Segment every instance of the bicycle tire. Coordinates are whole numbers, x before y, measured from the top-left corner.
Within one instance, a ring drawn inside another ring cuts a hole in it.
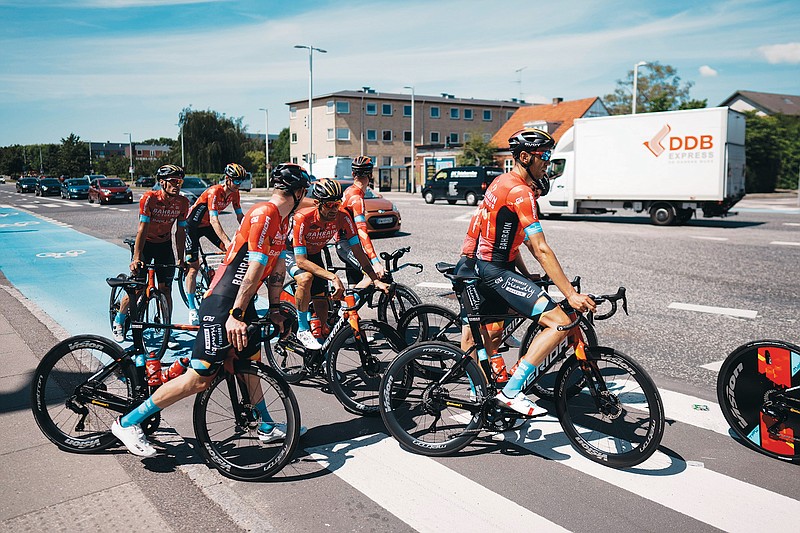
[[[381,382],[380,397],[380,410],[383,421],[388,431],[405,449],[421,455],[435,457],[454,454],[470,444],[484,427],[485,415],[483,410],[472,413],[462,406],[461,402],[482,403],[487,396],[488,385],[481,369],[471,358],[467,361],[465,371],[447,383],[438,383],[448,370],[464,357],[464,353],[450,344],[434,341],[414,345],[403,351],[389,366]]]
[[[526,395],[533,394],[542,399],[553,401],[555,397],[554,391],[558,373],[566,358],[560,352],[559,346],[554,354],[555,359],[534,381],[523,388]],[[583,314],[579,320],[579,328],[586,347],[599,346],[596,332],[593,326]],[[544,329],[537,323],[531,323],[526,332],[520,345],[518,359],[526,354],[534,337]],[[546,365],[548,358],[542,364]],[[576,393],[577,389],[570,392]]]
[[[379,393],[382,376],[388,366],[402,348],[402,341],[392,327],[379,321],[369,320],[362,320],[358,322],[362,341],[357,339],[352,328],[348,327],[342,328],[332,340],[327,352],[326,371],[331,390],[346,410],[351,413],[362,416],[379,416]],[[366,366],[362,362],[360,350],[366,340],[368,351]]]
[[[284,326],[285,335],[279,336],[269,331],[262,333],[262,343],[264,354],[270,366],[285,380],[291,384],[298,383],[309,376],[305,366],[304,353],[298,352],[290,341],[290,337],[296,335],[298,326],[297,319],[297,312],[293,305],[282,301],[279,305],[279,312],[285,317]]]
[[[562,366],[556,381],[556,409],[560,424],[575,450],[592,461],[614,468],[625,468],[640,464],[653,454],[660,444],[664,430],[664,417],[663,404],[656,386],[644,369],[630,357],[610,348],[593,347],[586,350],[587,364],[592,369],[590,378],[585,378],[580,361],[573,355]],[[589,389],[590,385],[597,385],[601,392],[602,409],[598,407]],[[572,392],[578,386],[578,392]]]
[[[194,405],[193,418],[194,431],[200,445],[198,449],[207,463],[214,466],[223,476],[240,481],[253,481],[266,479],[277,473],[292,459],[299,440],[301,423],[298,403],[290,387],[275,370],[259,362],[243,360],[236,361],[234,375],[221,371],[206,390],[197,395]],[[269,412],[270,422],[284,425],[286,438],[270,443],[261,442],[258,437],[258,428],[264,420],[258,406],[263,401]]]
[[[437,340],[460,347],[462,329],[461,320],[457,314],[442,306],[430,304],[421,304],[414,306],[407,310],[400,320],[397,326],[398,333],[403,337],[406,346],[425,341]]]
[[[717,382],[717,394],[720,407],[725,418],[738,440],[750,448],[769,457],[800,464],[800,450],[783,441],[770,437],[766,427],[778,420],[763,412],[765,400],[775,392],[800,384],[800,373],[792,374],[792,359],[800,360],[800,347],[783,341],[771,340],[758,340],[742,345],[729,354],[719,372]],[[794,438],[800,438],[800,415],[787,410],[781,433]]]
[[[195,297],[195,301],[198,309],[206,292],[210,286],[211,281],[211,277],[206,269],[202,265],[198,270],[196,280]],[[180,295],[183,302],[188,308],[189,304],[185,285],[186,281],[187,269],[181,269],[180,272],[178,282]]]
[[[121,413],[92,402],[86,397],[91,391],[83,392],[78,389],[88,384],[90,379],[107,365],[111,367],[108,375],[96,387],[102,394],[115,397],[127,403],[129,408],[133,406],[134,367],[123,360],[124,352],[120,346],[108,339],[94,335],[81,335],[67,338],[50,349],[40,362],[34,373],[31,389],[31,406],[36,423],[47,438],[61,449],[72,453],[91,453],[107,449],[117,442],[110,429],[113,422]],[[83,428],[80,427],[80,420],[84,413]],[[84,410],[83,414],[75,411]]]
[[[140,298],[136,320],[134,321],[140,322],[162,324],[170,324],[170,311],[168,302],[165,295],[154,289],[149,294],[143,293]],[[142,327],[140,330],[142,337],[142,343],[145,348],[145,353],[155,353],[159,359],[163,357],[167,350],[170,333],[168,329],[146,328]]]
[[[111,287],[109,302],[109,318],[111,330],[113,331],[115,320],[121,305],[122,299],[126,293],[122,287]],[[130,329],[130,316],[128,315],[123,326],[123,331],[126,332]],[[125,277],[125,274],[121,274],[117,277]]]
[[[377,315],[379,320],[396,328],[403,314],[413,306],[421,304],[422,302],[418,295],[408,286],[399,283],[395,285],[394,296],[390,299],[385,293],[380,293],[377,306]]]

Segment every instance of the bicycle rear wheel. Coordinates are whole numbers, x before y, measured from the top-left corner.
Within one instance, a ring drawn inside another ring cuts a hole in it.
[[[149,297],[144,293],[141,298],[136,321],[145,323],[164,324],[170,324],[170,311],[166,296],[155,290],[151,290]],[[147,353],[154,352],[160,359],[164,355],[168,347],[169,335],[169,330],[155,327],[143,327],[141,331],[143,343]]]
[[[586,349],[587,361],[582,362],[572,355],[563,365],[556,382],[556,410],[562,427],[575,449],[584,456],[598,463],[615,468],[623,468],[636,465],[644,461],[654,453],[660,444],[664,429],[664,418],[663,405],[656,386],[644,370],[631,358],[610,348],[596,347]],[[582,364],[586,367],[588,374],[583,371]]]
[[[379,321],[363,320],[359,322],[361,340],[357,339],[352,328],[346,327],[340,330],[332,340],[328,349],[327,366],[327,375],[332,391],[349,413],[365,416],[377,416],[379,412],[379,390],[383,373],[401,349],[401,341],[393,329]]]
[[[418,295],[409,287],[398,283],[395,286],[394,296],[390,300],[387,295],[380,293],[377,308],[378,319],[396,328],[403,314],[413,306],[421,304],[422,302]]]
[[[800,373],[791,371],[800,363],[800,347],[782,341],[760,340],[741,345],[727,357],[720,370],[717,382],[717,393],[720,407],[735,436],[748,447],[772,458],[800,463],[800,453],[797,444],[788,439],[800,439],[800,415],[779,405],[780,396],[787,388],[800,386]],[[770,435],[768,429],[774,426],[779,435]],[[799,398],[795,392],[794,399]]]
[[[460,319],[457,314],[442,306],[427,304],[420,304],[412,307],[405,312],[397,326],[397,331],[404,339],[406,347],[418,342],[433,340],[442,341],[460,348],[462,328]]]
[[[200,444],[199,451],[209,465],[213,465],[223,476],[242,481],[249,481],[265,479],[280,471],[292,458],[298,443],[300,431],[300,411],[295,397],[288,384],[271,368],[259,362],[235,361],[235,373],[220,372],[208,388],[195,398],[193,417],[194,430]],[[259,439],[259,430],[266,428],[261,424],[267,424],[269,428],[278,427],[286,436],[269,442],[262,433]]]
[[[115,343],[102,337],[93,335],[81,335],[66,339],[55,346],[43,357],[34,374],[31,390],[31,404],[34,417],[39,427],[47,438],[63,450],[76,453],[91,453],[109,448],[117,442],[110,430],[112,422],[131,407],[134,381],[133,366],[126,363],[123,350]],[[108,406],[112,402],[121,407],[117,412]]]
[[[484,426],[484,414],[481,406],[487,395],[487,384],[480,367],[469,357],[462,371],[453,374],[446,382],[442,380],[446,373],[465,357],[464,353],[449,344],[433,341],[414,345],[402,352],[390,365],[383,377],[380,390],[380,412],[387,430],[405,448],[415,453],[428,456],[445,456],[459,451],[475,439]]]

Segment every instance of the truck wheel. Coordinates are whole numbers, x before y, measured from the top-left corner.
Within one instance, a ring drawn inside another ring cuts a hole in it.
[[[674,206],[668,203],[656,203],[650,209],[650,217],[652,224],[659,226],[666,226],[674,224],[676,220],[676,214]]]
[[[425,193],[424,198],[425,202],[428,204],[432,204],[436,201],[435,200],[433,193],[429,191]]]
[[[473,206],[477,205],[477,195],[473,192],[468,192],[466,195],[465,199],[468,205]]]

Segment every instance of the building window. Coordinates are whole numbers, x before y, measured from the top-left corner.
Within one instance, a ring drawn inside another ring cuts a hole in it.
[[[430,133],[430,143],[432,144],[436,144],[440,143],[440,137],[439,132],[433,131],[431,132]]]
[[[464,120],[473,120],[473,110],[471,109],[464,109],[463,116],[464,114]]]
[[[336,128],[336,139],[340,141],[349,141],[350,139],[350,132],[349,128]]]
[[[459,120],[460,118],[460,110],[459,108],[451,107],[450,110],[450,119],[453,120]]]
[[[411,135],[411,131],[409,130],[404,130],[403,133],[403,139],[405,143],[411,143],[412,138]]]
[[[405,158],[404,156],[404,164],[408,164],[411,163],[411,157],[406,156]]]
[[[487,143],[491,141],[491,139],[492,135],[489,133],[484,133],[483,136],[483,141]]]
[[[464,135],[464,141],[465,143],[469,141],[471,139],[472,135],[471,133],[467,132],[465,132]]]
[[[451,145],[454,144],[458,144],[459,142],[459,134],[457,133],[451,132],[449,135],[449,142]]]
[[[291,136],[291,143],[297,143],[297,133],[292,133]]]
[[[392,165],[392,157],[390,156],[383,156],[382,159],[382,166],[384,167],[388,167]]]
[[[329,114],[333,114],[334,112],[334,108],[335,102],[332,100],[326,102],[326,113]]]
[[[504,160],[504,170],[505,172],[509,172],[513,169],[514,165],[514,160],[513,158],[509,158]]]
[[[382,140],[385,142],[391,142],[392,140],[392,130],[382,130]]]
[[[330,141],[334,140],[334,128],[328,128],[327,131],[327,140]]]
[[[485,110],[487,109],[483,110],[483,120],[486,121],[491,121],[492,119],[492,111],[490,110]]]
[[[507,111],[506,112],[506,121],[510,120],[510,119],[514,113],[514,111],[509,111],[511,110]]]
[[[295,106],[290,106],[289,110],[290,118],[291,119],[295,119],[297,115],[297,107]]]
[[[375,103],[367,103],[365,109],[365,114],[368,115],[377,115],[377,104]]]
[[[337,101],[336,104],[336,113],[339,114],[349,114],[350,112],[350,102],[346,101]]]
[[[142,156],[142,150],[137,149],[136,151],[136,155],[138,156]]]
[[[411,117],[412,113],[412,106],[409,104],[403,106],[403,116],[406,117]]]
[[[292,163],[295,164],[299,163],[298,162],[298,158],[297,157],[293,157],[292,159]]]
[[[440,118],[440,108],[437,106],[431,106],[430,111],[430,117],[433,118]]]
[[[385,104],[381,104],[381,114],[385,116],[391,116],[393,113],[392,105],[384,103]]]
[[[366,140],[369,142],[376,142],[377,140],[377,130],[373,129],[370,129],[366,130]]]

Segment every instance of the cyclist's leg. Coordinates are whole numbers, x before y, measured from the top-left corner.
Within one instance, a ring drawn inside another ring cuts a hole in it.
[[[166,297],[168,306],[167,315],[165,319],[166,324],[171,322],[171,313],[173,306],[171,290],[172,290],[172,283],[175,276],[175,267],[167,268],[156,268],[156,275],[160,292]],[[153,262],[157,264],[175,264],[175,257],[171,240],[152,247],[153,251]]]
[[[196,284],[196,280],[199,268],[199,228],[189,223],[186,229],[186,235],[185,258],[187,262],[187,268],[184,287],[187,301],[187,305],[190,310],[197,310],[197,304],[195,296]]]

